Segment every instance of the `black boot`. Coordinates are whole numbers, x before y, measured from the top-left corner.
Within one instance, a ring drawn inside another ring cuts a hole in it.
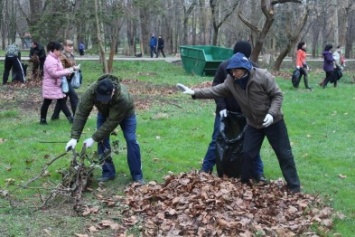
[[[45,118],[41,118],[40,120],[40,124],[43,125],[48,125],[48,124]]]
[[[67,118],[70,124],[71,123],[72,124],[74,120],[75,119],[71,116],[67,117]]]
[[[308,77],[306,76],[304,76],[304,80],[305,88],[309,90],[313,90],[311,89],[313,88],[309,87],[308,82]]]

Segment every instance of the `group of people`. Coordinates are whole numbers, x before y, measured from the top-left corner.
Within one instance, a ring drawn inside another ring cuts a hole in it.
[[[157,59],[159,56],[160,51],[165,59],[164,46],[164,40],[161,35],[158,36],[158,40],[154,34],[152,34],[149,44],[150,48],[150,54],[151,58],[153,58],[155,53]]]
[[[325,72],[325,79],[318,84],[323,87],[321,88],[326,88],[328,83],[333,83],[335,88],[337,86],[337,82],[340,78],[337,72],[343,70],[345,66],[345,61],[341,51],[341,47],[340,45],[333,51],[333,44],[327,44],[324,49],[322,54],[323,58],[323,69]],[[306,56],[307,58],[306,50],[307,46],[305,42],[301,41],[297,46],[296,61],[296,67],[300,74],[299,80],[293,85],[297,88],[301,78],[303,77],[305,88],[311,90],[308,83],[308,72],[309,68],[306,62]]]

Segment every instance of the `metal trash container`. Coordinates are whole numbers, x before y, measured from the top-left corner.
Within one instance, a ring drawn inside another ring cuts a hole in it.
[[[214,76],[217,69],[220,63],[230,58],[233,54],[233,50],[229,48],[218,47],[211,45],[196,45],[192,46],[186,45],[188,46],[180,46],[180,53],[183,66],[185,71],[190,74],[195,74],[201,76]]]

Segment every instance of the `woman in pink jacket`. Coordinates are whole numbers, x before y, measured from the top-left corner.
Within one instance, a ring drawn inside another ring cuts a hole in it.
[[[62,92],[61,85],[62,82],[61,79],[64,76],[68,76],[74,72],[74,70],[78,70],[78,68],[74,66],[74,67],[64,69],[59,57],[61,54],[63,47],[60,43],[56,42],[50,42],[47,46],[47,50],[49,53],[46,58],[44,65],[44,73],[42,85],[42,89],[43,103],[41,107],[41,113],[40,124],[44,125],[48,124],[46,120],[48,109],[52,101],[53,100],[57,100],[62,110],[68,119],[71,124],[73,122],[73,118],[71,113],[66,104],[64,99],[66,95]]]

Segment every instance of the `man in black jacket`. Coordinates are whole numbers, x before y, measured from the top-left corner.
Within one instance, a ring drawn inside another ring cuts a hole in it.
[[[35,75],[36,75],[38,71],[38,66],[40,70],[40,76],[43,77],[43,68],[46,57],[46,53],[44,47],[37,42],[38,41],[33,41],[32,44],[29,55],[30,59],[34,64],[34,66],[32,70],[32,74]]]
[[[159,35],[157,45],[157,49],[156,58],[160,57],[159,56],[159,53],[160,51],[165,59],[164,48],[164,39],[160,36],[162,35]]]

